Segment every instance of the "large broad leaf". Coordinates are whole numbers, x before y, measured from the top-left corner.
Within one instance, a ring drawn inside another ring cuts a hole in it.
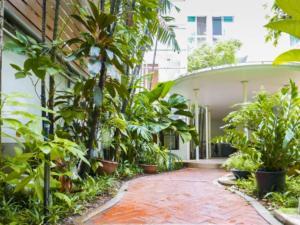
[[[300,20],[291,19],[288,19],[279,21],[275,22],[272,22],[266,25],[266,27],[271,29],[276,30],[287,33],[300,39]],[[300,4],[300,1],[299,2]]]
[[[183,96],[178,94],[174,94],[170,96],[168,100],[168,103],[170,107],[180,109],[187,109],[188,107],[187,103],[187,99]]]
[[[193,114],[189,111],[181,110],[179,110],[174,113],[174,114],[183,116],[192,117],[193,117]]]
[[[174,84],[174,81],[167,81],[169,82],[158,83],[156,87],[151,91],[147,94],[147,98],[148,97],[150,102],[153,102],[161,98],[164,98],[170,90]]]
[[[300,19],[300,1],[298,0],[276,0],[277,5],[285,12],[290,16],[296,19]]]
[[[300,49],[293,49],[283,53],[276,58],[273,62],[274,65],[287,64],[285,63],[294,62],[300,62]]]

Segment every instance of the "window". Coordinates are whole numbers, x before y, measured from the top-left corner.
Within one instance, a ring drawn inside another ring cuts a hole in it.
[[[188,16],[188,22],[195,22],[196,21],[196,17],[194,16]]]
[[[213,35],[222,35],[222,17],[213,17]]]
[[[166,132],[160,135],[160,141],[163,146],[170,150],[179,150],[179,135],[178,135],[174,132]]]
[[[233,16],[224,16],[223,18],[223,22],[226,23],[232,23],[234,20]]]
[[[206,35],[206,17],[197,17],[197,35]]]

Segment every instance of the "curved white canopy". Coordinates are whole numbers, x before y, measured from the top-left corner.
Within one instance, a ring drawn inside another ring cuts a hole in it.
[[[271,93],[275,92],[285,85],[289,83],[289,79],[293,79],[299,87],[300,85],[300,65],[294,65],[274,66],[269,63],[263,62],[265,63],[260,63],[229,65],[213,68],[201,70],[178,78],[172,90],[173,93],[180,93],[189,99],[193,102],[197,101],[201,105],[207,105],[210,110],[212,119],[220,119],[227,115],[232,109],[232,105],[243,102],[243,88],[242,81],[248,81],[248,101],[258,92],[263,89]],[[195,89],[199,90],[196,98]]]

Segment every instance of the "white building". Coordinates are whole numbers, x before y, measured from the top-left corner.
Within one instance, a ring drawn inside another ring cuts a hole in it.
[[[220,128],[223,124],[222,120],[229,112],[233,110],[232,105],[245,101],[250,101],[254,94],[263,88],[267,91],[272,93],[278,90],[292,79],[300,86],[300,73],[297,67],[292,65],[279,67],[275,67],[270,64],[277,55],[299,44],[295,38],[283,34],[276,47],[271,43],[266,43],[265,38],[267,31],[263,26],[268,22],[267,15],[271,15],[271,7],[274,1],[270,0],[176,0],[172,1],[182,10],[178,13],[174,12],[172,16],[176,18],[176,28],[177,39],[181,48],[181,53],[175,53],[164,46],[158,46],[156,65],[159,81],[176,80],[176,84],[172,91],[183,95],[189,99],[191,104],[197,106],[195,110],[196,117],[194,122],[197,127],[201,144],[197,147],[190,143],[172,144],[173,152],[185,160],[227,156],[231,151],[227,145],[219,146],[211,144],[211,138],[223,134]],[[238,53],[239,63],[235,65],[227,65],[215,68],[209,68],[187,74],[187,55],[204,43],[213,44],[220,40],[236,39],[242,42],[242,47]],[[153,61],[153,52],[148,52],[145,65],[150,65]],[[178,143],[177,137],[173,136],[171,141]]]

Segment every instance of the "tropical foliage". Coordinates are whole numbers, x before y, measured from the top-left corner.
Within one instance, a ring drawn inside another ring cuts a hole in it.
[[[298,10],[299,0],[287,0],[289,1],[281,0],[276,0],[276,4],[274,7],[281,13],[277,13],[277,16],[272,19],[271,22],[265,26],[272,31],[276,39],[280,34],[282,32],[286,33],[296,38],[300,39],[300,32],[298,28],[300,24],[300,11]],[[280,64],[284,64],[290,62],[300,62],[300,49],[293,49],[283,53],[276,58],[273,63],[277,65]]]
[[[290,85],[281,89],[281,91],[272,95],[265,93],[259,93],[255,98],[253,102],[242,105],[239,110],[230,113],[225,119],[226,124],[224,128],[225,136],[218,138],[218,141],[231,143],[237,149],[242,153],[248,155],[256,162],[260,162],[260,168],[269,171],[286,170],[300,161],[299,144],[300,127],[299,118],[300,107],[299,100],[298,89],[294,82],[290,80]]]
[[[209,44],[204,44],[192,52],[188,57],[188,71],[190,72],[201,69],[211,67],[229,64],[233,64],[237,62],[236,52],[241,48],[242,44],[240,41],[236,40],[229,40],[227,41],[222,41],[218,42],[213,46],[207,45]]]
[[[248,154],[244,154],[240,152],[238,152],[233,154],[226,160],[226,162],[222,165],[227,169],[235,169],[243,171],[254,172],[258,169],[259,163],[259,161],[254,161]]]
[[[46,78],[50,77],[52,85],[48,94],[48,104],[43,107],[22,103],[22,95],[6,95],[1,106],[2,112],[1,123],[5,126],[2,135],[17,143],[10,155],[1,157],[0,170],[1,196],[4,196],[0,205],[0,223],[8,224],[12,223],[39,224],[45,222],[56,224],[61,217],[70,213],[76,213],[84,209],[84,203],[106,192],[115,185],[115,179],[111,177],[99,177],[96,172],[100,164],[98,158],[103,158],[119,162],[119,167],[115,174],[117,178],[133,177],[142,171],[137,165],[142,162],[158,164],[160,169],[175,168],[175,162],[180,160],[170,153],[159,141],[160,134],[174,132],[185,142],[193,139],[197,143],[195,128],[187,123],[192,116],[188,106],[188,102],[183,96],[176,94],[169,94],[174,82],[160,83],[151,90],[144,89],[141,84],[140,72],[145,52],[150,49],[155,40],[170,46],[176,51],[180,50],[175,38],[174,26],[169,24],[174,20],[167,14],[172,10],[179,10],[168,0],[160,1],[156,0],[144,1],[139,0],[125,1],[121,0],[111,1],[100,0],[99,4],[88,0],[88,7],[77,6],[76,12],[72,17],[82,28],[79,36],[68,40],[62,40],[58,37],[54,37],[52,42],[40,42],[17,31],[13,41],[6,44],[5,49],[28,57],[22,65],[16,64],[11,65],[16,71],[15,78],[20,79],[33,76],[44,83]],[[60,91],[56,91],[53,80],[56,75],[69,73],[68,63],[74,63],[82,67],[82,74],[73,80],[70,88]],[[45,182],[48,178],[51,192],[49,214],[44,214],[43,209]],[[35,107],[43,112],[42,117],[26,111],[28,107]],[[48,164],[50,171],[49,180],[45,171]],[[54,126],[49,136],[46,128]]]

